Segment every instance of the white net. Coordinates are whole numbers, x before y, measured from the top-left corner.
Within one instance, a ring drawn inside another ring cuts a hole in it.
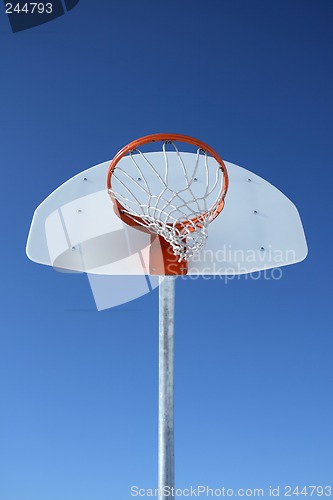
[[[113,172],[111,187],[108,192],[122,205],[122,212],[142,226],[148,227],[151,232],[160,235],[171,244],[174,254],[179,256],[179,261],[187,260],[200,250],[207,238],[207,227],[217,214],[220,201],[223,196],[223,172],[217,161],[199,147],[195,153],[179,152],[176,144],[170,141],[165,141],[162,147],[162,152],[156,153],[144,153],[138,149],[129,153],[131,161],[130,165],[126,164],[126,170],[122,165],[122,160],[117,164]]]

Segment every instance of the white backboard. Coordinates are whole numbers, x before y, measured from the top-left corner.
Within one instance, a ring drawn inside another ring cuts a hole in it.
[[[27,255],[33,261],[63,270],[104,275],[145,275],[149,266],[150,236],[126,225],[115,214],[106,187],[106,175],[110,162],[108,161],[84,171],[70,179],[48,196],[37,208],[34,214],[27,244]],[[207,243],[200,252],[188,261],[188,275],[220,275],[243,274],[292,264],[303,260],[307,254],[307,247],[301,221],[297,209],[290,200],[272,185],[250,171],[225,161],[229,176],[229,189],[223,211],[209,226]],[[154,152],[145,154],[155,165],[159,161],[161,154]],[[126,169],[129,159],[125,157],[121,167]],[[198,174],[197,190],[203,181]]]

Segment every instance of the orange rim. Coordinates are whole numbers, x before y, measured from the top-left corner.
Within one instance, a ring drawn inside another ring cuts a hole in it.
[[[140,146],[154,142],[159,142],[176,141],[190,144],[195,146],[210,154],[218,163],[223,173],[223,185],[221,193],[221,197],[219,201],[215,212],[214,219],[217,217],[224,207],[224,199],[227,192],[229,181],[226,167],[221,157],[216,153],[214,149],[209,146],[205,143],[189,136],[178,134],[165,134],[160,133],[156,134],[152,134],[142,137],[131,142],[120,150],[113,159],[110,164],[107,175],[107,189],[110,190],[112,185],[112,175],[118,162],[129,153],[136,150]],[[119,201],[110,193],[111,198],[116,208],[116,212],[123,221],[132,226],[135,225],[135,221],[139,222],[142,218],[133,216],[129,217],[124,213],[125,209]],[[190,220],[194,224],[199,221],[201,217]],[[181,224],[186,225],[186,221]],[[205,213],[201,215],[204,217]]]

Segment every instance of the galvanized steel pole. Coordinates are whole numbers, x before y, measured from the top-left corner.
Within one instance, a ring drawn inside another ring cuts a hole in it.
[[[165,500],[175,497],[172,493],[174,486],[174,314],[175,276],[160,276],[159,281],[159,409],[158,474],[159,500]]]

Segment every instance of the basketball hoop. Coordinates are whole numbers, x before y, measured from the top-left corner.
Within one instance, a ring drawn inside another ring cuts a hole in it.
[[[191,137],[178,134],[153,134],[138,139],[128,144],[115,155],[109,167],[107,177],[107,190],[114,204],[115,212],[126,224],[151,234],[151,239],[149,273],[154,274],[170,275],[187,274],[187,260],[198,252],[206,241],[208,225],[221,213],[228,187],[228,176],[226,166],[218,154],[206,144]],[[155,152],[142,152],[142,146],[162,141],[162,150]],[[179,151],[178,142],[197,148],[195,155]],[[128,154],[131,160],[131,169],[123,169],[121,160]]]
[[[154,287],[147,277],[148,272],[159,275],[158,445],[158,492],[174,491],[174,358],[175,276],[180,274],[222,276],[247,274],[297,263],[305,259],[308,250],[300,216],[294,204],[271,184],[250,171],[231,163],[227,163],[232,186],[228,196],[228,210],[208,228],[211,235],[206,243],[208,225],[222,212],[228,185],[228,173],[222,159],[206,144],[182,135],[157,134],[144,137],[129,144],[119,152],[111,162],[104,162],[79,173],[54,190],[35,210],[29,233],[26,252],[32,261],[68,272],[83,272],[88,274],[98,310],[126,303],[147,293]],[[218,258],[226,243],[230,249],[222,260]],[[201,252],[197,259],[191,259],[206,244],[207,255]],[[111,205],[105,191],[106,172],[108,192],[114,204]],[[130,278],[130,284],[120,282],[121,276]],[[94,277],[103,279],[93,286]],[[111,296],[112,305],[106,301],[106,295]],[[177,142],[183,143],[180,153]],[[149,153],[141,150],[148,145]],[[244,259],[244,255],[251,255],[251,259]],[[105,293],[109,286],[112,293]]]

